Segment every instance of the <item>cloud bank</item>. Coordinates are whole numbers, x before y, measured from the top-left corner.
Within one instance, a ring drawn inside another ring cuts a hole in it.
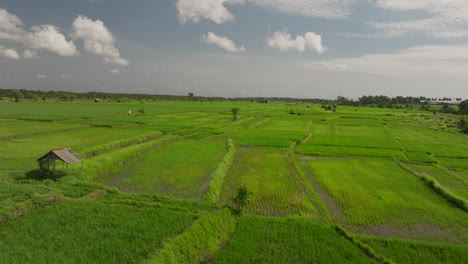
[[[342,19],[349,16],[351,13],[353,5],[363,0],[275,0],[178,0],[176,4],[180,24],[184,24],[190,21],[197,23],[203,19],[210,20],[218,24],[234,20],[234,15],[227,9],[225,5],[242,5],[249,4],[271,9],[276,11],[293,15],[297,15],[315,17],[330,19]]]
[[[218,46],[228,51],[233,52],[241,52],[245,51],[245,47],[243,46],[237,47],[233,41],[226,37],[221,37],[211,32],[210,32],[206,35],[202,36],[203,43],[204,42],[208,44],[213,44]]]
[[[25,47],[36,50],[45,50],[56,53],[62,56],[75,56],[79,54],[72,40],[68,41],[63,34],[60,33],[58,28],[51,25],[44,25],[34,26],[27,30],[21,20],[15,15],[10,13],[4,9],[0,9],[0,39],[19,43],[24,45]]]
[[[452,0],[448,1],[434,0],[413,0],[409,1],[401,0],[378,0],[374,3],[376,7],[384,9],[398,11],[421,11],[427,14],[426,18],[407,20],[392,22],[373,22],[369,23],[371,27],[382,31],[387,36],[397,36],[413,34],[422,34],[429,37],[442,38],[455,38],[468,37],[468,1],[462,0]]]

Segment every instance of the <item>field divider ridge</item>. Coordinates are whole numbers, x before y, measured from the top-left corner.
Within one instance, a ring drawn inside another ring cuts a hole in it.
[[[228,150],[222,160],[218,165],[215,171],[211,174],[211,179],[208,184],[207,189],[203,197],[204,200],[212,203],[216,203],[220,196],[221,190],[225,177],[231,166],[233,162],[235,153],[235,146],[233,141],[230,138],[227,142],[227,148]]]
[[[126,139],[122,139],[95,146],[84,150],[82,153],[83,158],[88,158],[108,152],[115,149],[124,147],[129,146],[135,144],[140,144],[145,143],[149,141],[154,140],[163,136],[162,132],[157,131],[157,132],[148,133],[141,136],[138,136]]]
[[[203,215],[199,218],[184,232],[166,242],[160,250],[153,255],[149,257],[145,263],[152,264],[169,264],[192,263],[207,263],[211,260],[225,247],[237,228],[237,217],[235,217],[229,208],[225,208],[217,214],[210,213]]]

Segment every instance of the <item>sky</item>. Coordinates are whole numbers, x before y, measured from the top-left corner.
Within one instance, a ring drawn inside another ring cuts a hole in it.
[[[0,89],[58,90],[78,92],[97,91],[102,92],[186,95],[190,92],[200,96],[245,97],[283,97],[335,99],[338,95],[356,99],[364,95],[451,97],[468,98],[468,0],[210,0],[0,0]]]

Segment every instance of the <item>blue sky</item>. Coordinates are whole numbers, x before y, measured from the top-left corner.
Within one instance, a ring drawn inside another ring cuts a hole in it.
[[[320,98],[335,98],[339,95],[355,98],[365,95],[413,96],[448,97],[468,97],[468,1],[462,0],[236,0],[66,0],[0,0],[0,88],[133,93],[173,94],[184,95],[193,91],[196,95],[233,97],[246,96],[274,96]]]

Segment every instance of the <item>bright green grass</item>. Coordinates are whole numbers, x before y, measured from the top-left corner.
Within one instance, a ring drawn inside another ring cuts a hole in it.
[[[250,202],[245,209],[247,213],[274,216],[301,215],[306,215],[318,217],[318,212],[316,208],[308,198],[309,194],[306,188],[300,184],[297,173],[292,162],[288,157],[288,153],[286,149],[265,148],[253,148],[237,147],[233,164],[225,179],[221,192],[220,202],[232,204],[232,200],[236,194],[237,187],[242,184],[246,186],[253,194]]]
[[[321,224],[315,223],[305,219],[271,218],[248,216],[241,218],[238,228],[226,249],[225,249],[211,262],[215,264],[224,263],[228,264],[241,263],[317,263],[378,263],[368,257],[363,253],[353,244],[344,238],[339,236],[331,227]]]
[[[124,190],[173,196],[180,198],[201,198],[206,189],[211,173],[215,170],[217,165],[223,157],[226,151],[226,142],[203,142],[186,140],[164,145],[149,152],[139,157],[137,162],[129,165],[129,169],[112,178],[106,183]]]
[[[261,127],[244,130],[221,138],[231,138],[237,143],[262,146],[287,147],[293,142],[297,141],[301,141],[307,135],[307,131],[288,131],[287,129],[281,130],[273,130]]]
[[[429,153],[421,152],[407,152],[406,155],[410,161],[424,162],[429,163],[437,163],[437,161],[433,156],[428,154]]]
[[[451,158],[441,157],[437,157],[437,158],[441,163],[447,167],[459,168],[468,169],[468,158]]]
[[[141,208],[122,205],[104,204],[97,202],[63,201],[10,221],[0,226],[0,263],[140,263],[151,253],[161,246],[164,240],[181,232],[193,221],[194,216],[183,212],[159,208]]]
[[[380,148],[399,149],[400,147],[398,143],[393,139],[389,137],[385,138],[386,137],[362,136],[348,136],[326,135],[314,135],[312,132],[312,138],[306,143],[313,145],[339,146],[351,147],[372,148]]]
[[[401,143],[408,151],[425,152],[433,153],[438,157],[463,158],[468,158],[468,141],[465,135],[445,132],[424,127],[412,125],[408,125],[396,122],[392,122],[389,128],[392,133],[398,138],[399,138]]]
[[[429,243],[421,241],[396,239],[373,238],[365,236],[359,239],[369,245],[378,253],[398,263],[425,264],[462,264],[467,263],[468,257],[468,247],[459,245]]]
[[[336,208],[330,212],[341,223],[352,231],[365,233],[408,238],[426,239],[440,241],[449,241],[461,243],[468,243],[468,237],[464,234],[468,233],[468,219],[465,212],[455,207],[438,195],[423,182],[391,161],[381,160],[317,160],[309,159],[308,163],[312,171],[313,177],[309,179],[314,181],[330,195],[332,200],[322,197],[329,208]]]
[[[423,174],[423,173],[427,174],[436,180],[444,187],[449,189],[453,193],[467,200],[468,200],[468,181],[459,176],[455,173],[451,172],[447,169],[436,166],[423,165],[413,164],[405,164],[410,167],[419,173]]]
[[[357,156],[368,157],[391,158],[404,159],[403,153],[398,149],[371,148],[354,147],[336,146],[332,146],[314,145],[305,143],[307,144],[297,146],[296,150],[305,154],[309,154],[331,156]]]
[[[79,125],[59,123],[46,122],[32,121],[27,121],[7,119],[0,119],[0,137],[12,136],[30,133],[38,133],[59,130],[72,128],[79,127]]]

